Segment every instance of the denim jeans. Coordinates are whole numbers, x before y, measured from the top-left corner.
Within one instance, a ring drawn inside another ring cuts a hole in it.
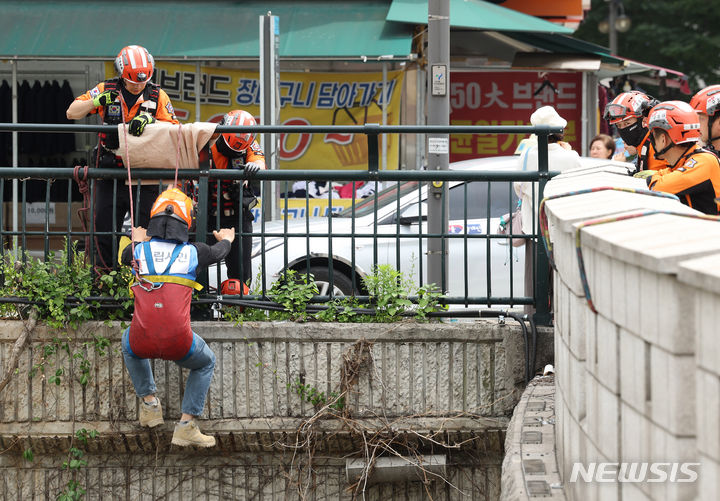
[[[181,361],[173,362],[182,367],[190,370],[185,387],[182,405],[182,412],[194,416],[201,415],[204,407],[207,394],[213,374],[216,360],[213,352],[199,335],[193,333],[193,343],[195,347],[192,355]],[[155,394],[157,390],[153,376],[149,359],[140,358],[130,352],[128,340],[129,332],[129,327],[123,334],[121,343],[123,356],[137,395],[141,398],[148,395]]]

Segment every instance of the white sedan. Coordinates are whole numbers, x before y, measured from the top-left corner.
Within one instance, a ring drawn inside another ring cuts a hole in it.
[[[388,187],[377,194],[357,202],[354,209],[348,208],[332,217],[304,218],[264,223],[264,237],[253,238],[253,281],[260,279],[264,290],[269,289],[286,268],[311,273],[320,289],[320,295],[328,295],[331,280],[334,295],[347,295],[363,292],[362,277],[371,272],[376,265],[388,264],[402,272],[417,285],[427,284],[427,183],[415,181],[385,182]],[[506,238],[487,238],[487,235],[497,235],[501,217],[517,207],[517,198],[510,182],[473,182],[453,181],[448,183],[449,190],[448,257],[448,297],[505,298],[524,296],[524,246],[512,247]],[[450,164],[450,170],[518,171],[522,169],[516,155],[468,160]],[[583,157],[583,167],[592,167],[606,164],[627,165]],[[255,222],[254,234],[261,233],[261,223]],[[211,283],[215,273],[210,271]]]

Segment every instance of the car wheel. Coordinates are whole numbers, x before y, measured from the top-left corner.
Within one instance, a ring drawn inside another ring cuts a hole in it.
[[[342,272],[337,269],[333,269],[333,283],[334,287],[333,292],[333,296],[349,296],[353,294],[352,280]],[[310,272],[314,277],[316,285],[317,284],[320,296],[329,296],[330,280],[329,268],[324,267],[314,266],[310,268]]]

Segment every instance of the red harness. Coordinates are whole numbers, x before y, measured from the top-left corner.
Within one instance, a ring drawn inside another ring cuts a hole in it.
[[[158,358],[166,360],[179,361],[193,354],[193,334],[190,324],[190,308],[192,296],[192,287],[174,283],[156,283],[141,281],[133,285],[134,299],[134,312],[129,331],[129,343],[132,353],[141,358]],[[171,267],[183,246],[177,245],[164,272],[159,275],[168,275]],[[156,275],[151,254],[145,253],[149,275]]]

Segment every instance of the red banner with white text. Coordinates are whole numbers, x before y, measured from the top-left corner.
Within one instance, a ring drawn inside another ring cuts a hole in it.
[[[452,72],[450,76],[450,125],[530,125],[530,116],[535,109],[547,105],[553,106],[568,123],[565,132],[565,138],[576,151],[580,151],[582,82],[580,73],[547,73],[542,76],[537,72]],[[520,141],[527,136],[502,134],[478,135],[453,134],[450,138],[450,162],[482,157],[513,154]]]

